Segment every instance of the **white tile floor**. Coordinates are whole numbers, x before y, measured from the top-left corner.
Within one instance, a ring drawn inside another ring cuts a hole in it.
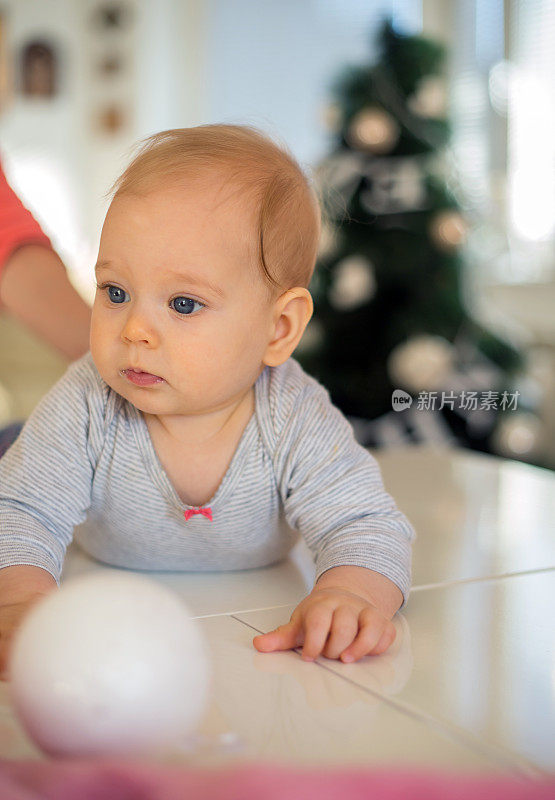
[[[210,704],[191,743],[167,758],[181,763],[220,764],[249,760],[304,764],[428,767],[467,773],[499,773],[537,776],[555,772],[555,627],[552,620],[555,601],[555,473],[466,451],[413,448],[377,453],[386,486],[416,527],[418,536],[414,546],[413,588],[407,608],[395,617],[398,637],[387,653],[348,665],[322,657],[313,663],[303,662],[298,651],[262,654],[254,649],[251,638],[288,620],[293,609],[312,587],[315,569],[309,552],[301,540],[287,561],[264,569],[223,573],[150,573],[153,578],[177,590],[198,620],[207,642],[214,672]],[[0,758],[40,757],[13,716],[6,684],[0,684]],[[73,545],[68,550],[63,579],[92,570],[107,570]],[[17,382],[11,372],[11,389]]]
[[[225,573],[150,573],[153,578],[177,590],[198,620],[206,639],[214,670],[211,702],[188,751],[170,757],[187,763],[216,764],[256,759],[286,763],[418,766],[468,772],[516,773],[535,777],[555,771],[555,631],[551,614],[555,598],[555,475],[536,468],[460,451],[439,451],[418,448],[378,454],[386,486],[417,526],[412,594],[406,609],[395,617],[398,637],[387,653],[348,665],[322,657],[312,663],[303,662],[298,651],[262,654],[253,648],[252,637],[287,621],[295,605],[311,589],[314,572],[311,556],[301,540],[289,561],[263,569]],[[39,756],[12,715],[6,685],[0,688],[0,757]],[[73,545],[69,548],[63,579],[93,570],[107,570]]]

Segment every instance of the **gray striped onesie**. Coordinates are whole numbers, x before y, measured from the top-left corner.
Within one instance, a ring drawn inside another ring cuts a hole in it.
[[[356,564],[382,573],[401,589],[405,606],[410,588],[411,543],[415,532],[383,487],[377,462],[354,438],[351,425],[330,400],[327,390],[292,358],[277,367],[265,367],[255,383],[255,411],[247,425],[220,486],[205,508],[188,506],[180,498],[158,458],[141,412],[102,381],[89,352],[73,363],[33,411],[13,445],[0,461],[0,567],[27,563],[44,568],[59,582],[66,548],[73,537],[94,558],[113,565],[140,570],[233,570],[266,566],[285,558],[301,534],[314,557],[317,579],[327,568]]]

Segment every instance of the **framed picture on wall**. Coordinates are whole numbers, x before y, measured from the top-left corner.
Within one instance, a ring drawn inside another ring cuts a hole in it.
[[[124,2],[110,2],[106,3],[100,3],[93,13],[94,24],[102,31],[113,30],[124,30],[130,24],[132,17],[132,10],[129,4]]]
[[[20,58],[21,80],[21,92],[25,97],[48,98],[54,97],[57,93],[58,71],[58,58],[56,49],[50,42],[39,40],[32,40],[22,46]]]
[[[102,133],[106,135],[114,135],[122,132],[126,125],[127,119],[126,113],[122,105],[114,103],[107,105],[98,111],[96,121],[96,127]]]

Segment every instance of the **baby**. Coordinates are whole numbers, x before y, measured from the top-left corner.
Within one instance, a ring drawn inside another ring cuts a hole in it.
[[[301,534],[316,560],[316,584],[296,608],[287,623],[252,640],[261,652],[302,647],[305,661],[321,655],[346,662],[386,651],[396,636],[391,617],[409,598],[412,528],[384,490],[376,460],[355,441],[351,425],[331,402],[327,390],[291,357],[314,310],[308,287],[315,266],[321,223],[320,201],[302,169],[289,152],[252,127],[221,124],[165,131],[149,137],[114,186],[100,240],[89,352],[72,365],[36,408],[0,464],[0,664],[5,675],[11,637],[30,607],[59,583],[65,552],[73,537],[95,559],[121,567],[140,570],[231,570],[261,567],[284,559]]]

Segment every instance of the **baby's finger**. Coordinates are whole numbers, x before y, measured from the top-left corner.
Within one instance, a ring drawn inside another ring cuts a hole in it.
[[[373,655],[378,655],[384,652],[392,645],[395,640],[396,636],[396,630],[392,623],[390,628],[389,626],[384,632],[380,640],[376,646],[370,654]]]
[[[304,644],[302,652],[302,660],[309,661],[313,660],[323,651],[331,625],[333,614],[333,610],[321,605],[308,609],[304,619]]]
[[[288,623],[280,626],[274,630],[267,633],[258,635],[253,638],[253,643],[256,649],[262,652],[270,652],[276,650],[285,650],[294,648],[302,643],[302,627],[300,618],[296,618]]]
[[[394,640],[396,633],[394,625],[390,621],[386,621],[384,626],[377,624],[375,618],[362,625],[356,638],[352,644],[342,653],[340,657],[342,661],[356,661],[365,655],[370,654],[377,654],[385,651]]]
[[[340,654],[355,640],[359,629],[358,614],[352,607],[346,606],[340,606],[334,610],[330,634],[324,649],[323,654],[326,658],[334,659],[338,659]]]

